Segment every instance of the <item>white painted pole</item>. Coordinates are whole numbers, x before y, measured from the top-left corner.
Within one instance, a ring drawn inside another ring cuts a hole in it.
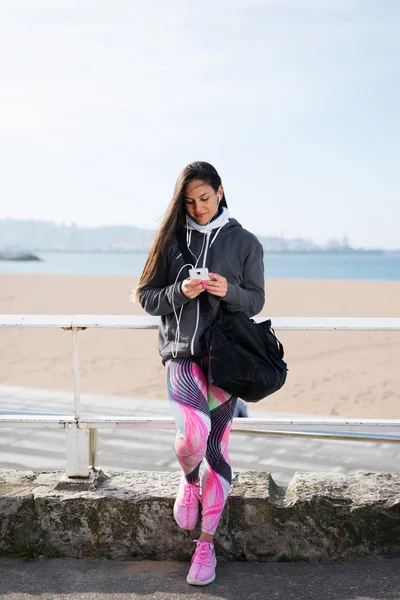
[[[75,423],[67,425],[66,429],[67,441],[67,469],[66,474],[68,478],[89,477],[89,429],[85,424],[79,423],[81,409],[80,400],[80,383],[79,360],[78,335],[78,327],[72,327],[73,345],[73,368],[74,390],[74,413]]]
[[[73,342],[73,366],[74,400],[74,413],[75,419],[79,420],[80,414],[80,384],[79,361],[78,336],[78,332],[77,328],[72,328]]]
[[[89,478],[89,446],[88,433],[89,429],[85,425],[85,424],[75,423],[67,424],[66,429],[67,455],[67,465],[66,474],[67,478]]]

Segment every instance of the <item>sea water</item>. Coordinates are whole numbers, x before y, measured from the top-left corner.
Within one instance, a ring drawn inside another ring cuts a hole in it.
[[[353,252],[349,253],[265,253],[264,257],[265,273],[265,278],[337,279],[362,280],[400,280],[400,253],[384,253]],[[0,274],[35,274],[129,276],[136,277],[140,275],[147,257],[147,253],[123,252],[44,252],[37,255],[43,260],[30,262],[0,261]]]

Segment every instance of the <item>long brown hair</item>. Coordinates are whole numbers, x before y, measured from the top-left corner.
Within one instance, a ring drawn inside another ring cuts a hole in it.
[[[173,195],[151,248],[137,287],[134,293],[135,298],[138,300],[140,289],[147,285],[155,275],[157,266],[166,247],[171,238],[184,228],[186,220],[186,209],[184,201],[184,193],[185,187],[190,181],[199,180],[204,182],[210,185],[216,193],[221,184],[221,179],[217,171],[211,164],[201,161],[196,161],[185,167],[181,172],[176,182]],[[227,206],[225,192],[220,202],[220,206]]]

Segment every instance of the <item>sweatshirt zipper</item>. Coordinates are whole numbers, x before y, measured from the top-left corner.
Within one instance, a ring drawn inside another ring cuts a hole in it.
[[[196,308],[196,324],[194,333],[191,342],[191,354],[194,355],[194,343],[196,335],[198,330],[200,315],[200,303],[198,298],[197,297]],[[207,237],[203,257],[203,269],[206,265],[207,253],[208,252],[209,242],[211,234],[211,232],[206,234]]]

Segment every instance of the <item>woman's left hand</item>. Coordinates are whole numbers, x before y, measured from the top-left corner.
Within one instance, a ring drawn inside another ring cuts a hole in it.
[[[228,282],[224,277],[217,274],[209,273],[210,280],[204,280],[203,285],[204,289],[211,294],[223,298],[227,294],[228,288]]]

